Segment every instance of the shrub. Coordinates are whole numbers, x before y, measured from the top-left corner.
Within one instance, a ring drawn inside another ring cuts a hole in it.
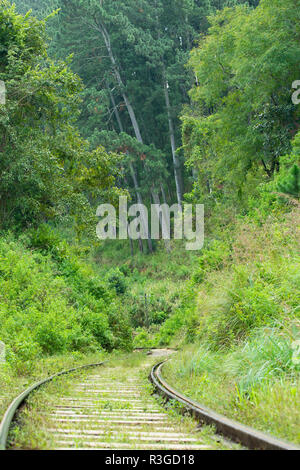
[[[105,282],[96,276],[93,268],[68,255],[62,260],[57,261],[46,253],[51,244],[47,244],[48,248],[32,252],[24,248],[20,242],[7,241],[2,238],[0,242],[0,335],[7,347],[9,361],[19,368],[22,363],[24,371],[38,357],[77,350],[87,350],[103,348],[109,349],[130,343],[131,330],[126,323],[126,319],[118,315],[109,318],[111,307],[117,300],[116,295]],[[117,311],[119,307],[117,305],[113,308]]]
[[[219,240],[213,240],[208,248],[204,249],[201,256],[199,260],[199,267],[194,273],[192,277],[192,281],[196,284],[202,283],[205,279],[207,273],[214,270],[222,270],[230,258],[230,248],[227,243],[223,242]]]
[[[41,325],[37,326],[35,337],[37,343],[38,343],[44,354],[52,355],[58,353],[64,352],[67,348],[67,336],[68,332],[61,329],[61,325],[57,322],[51,321],[51,319],[46,319]]]
[[[82,327],[84,331],[90,332],[95,339],[96,339],[97,343],[108,349],[112,349],[113,345],[113,339],[112,334],[110,330],[107,317],[99,312],[86,311],[80,318],[80,322]]]
[[[127,286],[125,275],[117,268],[113,269],[111,269],[108,273],[106,278],[108,283],[111,287],[115,289],[118,294],[123,294],[126,292]]]
[[[278,190],[282,192],[295,198],[300,198],[300,169],[298,165],[294,164],[289,170],[286,175],[283,175],[281,179],[278,183]]]
[[[134,347],[139,348],[150,348],[155,346],[153,340],[150,336],[148,331],[143,328],[137,328],[136,330],[136,334],[134,338]]]
[[[157,340],[159,345],[166,345],[166,346],[170,345],[171,341],[174,337],[181,329],[185,324],[185,317],[183,312],[182,311],[178,311],[169,318],[166,321],[161,327],[159,332],[157,336]]]
[[[59,260],[64,259],[67,255],[68,248],[66,242],[62,240],[58,232],[46,224],[42,224],[36,229],[32,230],[28,232],[29,238],[30,247],[38,249],[45,254],[51,254],[55,258]]]

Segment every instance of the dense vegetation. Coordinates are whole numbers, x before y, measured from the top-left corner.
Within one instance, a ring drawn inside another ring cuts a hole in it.
[[[69,225],[69,231],[78,237],[83,231],[87,237],[94,227],[94,201],[103,198],[113,201],[120,192],[114,185],[118,159],[118,155],[108,154],[101,146],[91,151],[89,143],[81,138],[75,125],[79,112],[81,86],[79,77],[72,72],[66,63],[54,61],[48,57],[45,39],[45,22],[30,16],[19,16],[8,2],[2,2],[0,11],[1,29],[1,79],[6,84],[7,103],[1,106],[1,190],[1,230],[11,230],[1,238],[1,338],[7,345],[7,357],[10,362],[20,364],[26,369],[26,360],[32,361],[41,355],[92,347],[113,349],[118,346],[130,346],[126,323],[126,315],[122,316],[120,308],[113,305],[118,302],[116,290],[96,274],[91,266],[80,261],[84,247],[70,249],[67,242],[45,222]]]
[[[7,346],[7,373],[29,374],[35,363],[52,355],[83,354],[152,345],[179,345],[183,350],[167,368],[168,378],[187,392],[221,412],[299,443],[297,398],[299,391],[300,260],[299,256],[300,158],[300,106],[292,102],[293,83],[299,79],[299,6],[297,0],[240,1],[236,0],[53,0],[49,1],[17,0],[15,8],[6,0],[0,2],[0,79],[6,83],[7,103],[0,106],[0,229],[0,338]],[[205,203],[206,239],[202,252],[186,252],[182,241],[172,241],[167,251],[162,241],[113,241],[101,242],[95,238],[96,208],[101,202],[116,202],[118,195],[128,193],[133,202]]]

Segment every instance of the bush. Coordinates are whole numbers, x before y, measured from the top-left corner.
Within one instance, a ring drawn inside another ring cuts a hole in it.
[[[64,352],[67,348],[67,338],[68,332],[61,329],[61,325],[57,322],[46,319],[42,325],[38,326],[36,330],[35,337],[36,341],[42,350],[44,354],[52,355]]]
[[[223,242],[219,240],[213,240],[210,244],[208,248],[204,249],[201,256],[199,260],[199,268],[193,273],[192,277],[192,281],[196,284],[202,283],[205,279],[207,273],[214,270],[222,270],[226,264],[230,259],[230,248],[227,243]]]
[[[169,318],[166,321],[161,327],[159,332],[157,336],[157,340],[159,345],[163,345],[167,346],[170,345],[171,341],[174,337],[181,329],[185,324],[185,317],[182,311],[178,311]]]
[[[32,253],[18,242],[0,239],[0,337],[5,342],[8,353],[8,360],[16,367],[26,369],[38,357],[77,350],[83,351],[105,348],[110,350],[118,346],[130,343],[131,330],[126,324],[126,319],[116,315],[112,321],[110,311],[117,300],[116,295],[105,282],[96,276],[93,268],[69,254],[62,260],[55,259],[46,252],[54,250],[51,244],[54,239],[44,236],[43,243],[37,244],[40,248]],[[53,233],[43,229],[40,233]],[[114,310],[121,309],[115,305]]]
[[[36,229],[28,232],[29,238],[29,247],[35,248],[39,250],[44,254],[49,254],[58,260],[66,258],[68,250],[66,242],[62,240],[58,232],[46,224],[42,224]]]
[[[178,290],[174,292],[170,289],[168,281],[164,286],[161,282],[157,286],[153,284],[148,288],[143,286],[136,292],[128,294],[126,301],[126,305],[133,327],[148,327],[152,325],[160,325],[175,311],[178,306],[179,300],[179,294]]]
[[[113,269],[111,269],[108,273],[106,278],[108,283],[111,287],[115,289],[118,294],[123,294],[126,292],[127,286],[125,275],[117,268]]]
[[[134,347],[137,348],[150,348],[155,346],[155,345],[147,330],[143,328],[137,328],[136,330],[136,334],[134,338]]]
[[[83,313],[83,314],[80,318],[80,323],[82,327],[83,331],[87,331],[96,339],[97,343],[107,349],[112,349],[113,345],[113,339],[112,334],[110,330],[107,317],[99,312],[94,312],[88,311]]]

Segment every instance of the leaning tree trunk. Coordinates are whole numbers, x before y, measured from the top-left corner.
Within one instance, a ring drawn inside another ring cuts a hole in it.
[[[165,67],[163,66],[164,91],[166,108],[168,117],[169,129],[170,141],[172,153],[175,180],[176,188],[177,200],[179,205],[182,205],[182,179],[180,162],[176,154],[175,132],[174,129],[173,121],[171,113],[171,109],[169,93],[168,84],[166,77],[165,71]]]
[[[132,238],[130,237],[129,228],[129,224],[127,224],[127,228],[128,236],[130,241],[131,257],[134,257],[134,247]]]
[[[133,182],[137,198],[139,204],[143,204],[143,202],[141,194],[139,188],[139,186],[136,173],[132,163],[130,161],[129,163],[129,167]],[[109,90],[110,93],[110,97],[113,105],[114,111],[120,130],[121,134],[124,130],[122,123],[114,97],[111,91],[112,90]],[[153,250],[151,238],[149,234],[149,228],[148,221],[144,216],[144,212],[142,215],[144,229],[147,234],[148,231],[148,249],[152,254]],[[141,239],[139,242],[140,249],[141,249],[142,241]]]
[[[143,144],[143,141],[139,127],[134,111],[129,99],[126,94],[124,90],[124,84],[119,71],[114,55],[112,50],[110,38],[107,30],[104,24],[100,22],[99,28],[104,40],[112,65],[115,77],[120,89],[130,117],[137,141]],[[171,142],[173,142],[172,150],[173,156],[178,163],[178,167],[180,172],[180,167],[179,162],[176,155],[176,150],[174,132],[172,120],[170,115],[169,121],[173,131],[170,131],[171,138]],[[130,164],[130,169],[132,176],[134,180],[135,189],[137,194],[138,201],[142,204],[142,200],[138,187],[137,178],[132,164]],[[148,247],[150,252],[153,252],[152,242],[149,234],[148,241]],[[182,200],[180,186],[179,184],[177,194],[180,201]],[[167,109],[170,111],[170,103],[169,101],[168,90],[166,90],[168,103]],[[121,130],[123,127],[119,117],[117,118],[117,122],[121,124]],[[118,113],[118,112],[113,100],[113,104],[115,112]],[[164,223],[164,216],[162,216],[162,223]],[[176,182],[177,179],[175,175]],[[160,197],[157,195],[158,199]]]
[[[167,201],[164,186],[163,188],[163,184],[161,184],[161,191],[164,204],[167,204]]]
[[[119,86],[130,117],[137,141],[143,144],[143,142],[141,134],[138,123],[136,118],[135,113],[129,99],[124,91],[125,87],[118,68],[112,49],[109,35],[104,24],[100,24],[99,29],[103,37],[111,63],[112,63],[113,71],[117,82]]]
[[[124,131],[123,126],[118,109],[117,105],[116,104],[115,99],[111,90],[108,84],[105,85],[107,86],[109,93],[110,97],[113,107],[113,112],[115,115],[119,128],[120,132],[123,133]]]
[[[124,91],[124,85],[112,50],[110,38],[104,24],[100,24],[99,29],[103,37],[107,50],[109,56],[111,61],[115,77],[119,86],[130,117],[137,141],[143,144],[142,138],[136,117],[132,106],[129,99]],[[137,195],[138,203],[143,204],[142,198],[139,190],[139,186],[137,181],[137,177],[134,169],[132,163],[130,163],[130,168],[131,174],[133,178],[135,190]],[[143,215],[143,221],[144,229],[148,235],[148,248],[150,253],[154,252],[153,251],[152,242],[149,232],[148,221]],[[120,130],[123,132],[122,128],[123,128],[120,118],[119,117],[118,122],[121,126]],[[118,113],[116,106],[114,105],[115,112]],[[112,93],[110,97],[113,97]]]

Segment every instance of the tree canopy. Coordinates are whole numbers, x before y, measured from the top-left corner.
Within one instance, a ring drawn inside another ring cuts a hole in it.
[[[0,215],[2,228],[13,225],[20,226],[35,224],[44,220],[69,216],[78,221],[79,227],[87,224],[94,212],[93,203],[105,191],[106,199],[117,194],[113,188],[117,169],[118,157],[112,154],[108,155],[102,147],[91,149],[89,144],[81,138],[75,124],[80,112],[82,83],[79,77],[71,71],[68,63],[61,60],[55,61],[48,57],[45,33],[45,21],[37,19],[30,14],[24,16],[17,14],[14,7],[5,1],[0,4],[1,47],[0,79],[6,84],[6,105],[0,105],[0,121],[1,143]]]
[[[299,108],[292,103],[292,83],[298,78],[300,49],[299,38],[299,9],[295,0],[279,1],[262,0],[257,8],[253,10],[245,5],[225,9],[210,17],[210,27],[207,35],[200,40],[198,46],[192,51],[189,64],[195,74],[197,83],[190,93],[193,105],[185,108],[182,117],[183,144],[188,164],[197,168],[199,177],[194,189],[218,198],[225,194],[241,195],[241,191],[251,191],[251,185],[256,185],[280,170],[281,156],[290,151],[292,139],[299,127]]]

